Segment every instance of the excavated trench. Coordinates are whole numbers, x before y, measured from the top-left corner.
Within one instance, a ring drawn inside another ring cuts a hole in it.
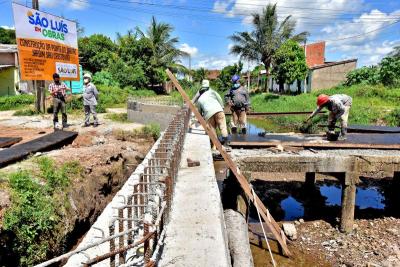
[[[50,237],[52,246],[47,249],[46,256],[49,259],[69,251],[77,245],[106,206],[123,185],[130,175],[142,161],[154,142],[153,138],[148,138],[126,141],[118,140],[112,136],[105,137],[101,142],[93,143],[94,136],[80,136],[73,144],[60,150],[52,151],[45,155],[60,163],[72,159],[77,160],[84,169],[84,173],[83,177],[76,179],[72,179],[70,185],[66,190],[66,199],[63,207],[59,207],[60,220]],[[0,266],[19,266],[20,262],[20,256],[13,249],[13,244],[16,238],[15,233],[8,231],[0,230]]]

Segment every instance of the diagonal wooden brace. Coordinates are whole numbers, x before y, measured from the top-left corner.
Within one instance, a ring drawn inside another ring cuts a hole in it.
[[[229,168],[234,174],[244,192],[253,203],[257,203],[257,205],[261,210],[260,214],[266,224],[281,247],[283,251],[287,256],[292,256],[288,248],[286,243],[287,239],[283,232],[277,223],[270,214],[268,210],[256,194],[253,199],[253,196],[250,185],[247,180],[240,171],[236,164],[225,150],[215,134],[208,126],[206,122],[181,86],[176,78],[169,69],[166,69],[167,74],[181,95],[186,104],[193,113],[204,129],[210,138],[213,143],[221,154]]]

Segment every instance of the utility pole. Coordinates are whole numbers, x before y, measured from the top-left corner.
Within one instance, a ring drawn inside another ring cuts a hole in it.
[[[37,112],[45,112],[45,102],[44,81],[37,80],[33,80],[33,85],[36,96],[35,104],[35,108]],[[39,10],[39,0],[32,0],[32,8],[36,10]]]

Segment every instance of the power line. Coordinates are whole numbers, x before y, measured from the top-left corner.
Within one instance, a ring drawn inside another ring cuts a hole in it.
[[[223,12],[219,12],[205,7],[206,6],[196,6],[184,5],[186,6],[169,4],[153,3],[136,1],[124,0],[106,0],[109,2],[127,3],[141,5],[150,6],[160,8],[169,8],[178,9],[197,12],[206,12],[210,13],[223,14]],[[330,9],[302,7],[277,6],[278,9],[283,8],[290,8],[295,9],[290,12],[295,14],[298,10],[323,11],[334,11]],[[399,19],[400,16],[394,16],[383,18],[380,16],[375,16],[373,15],[368,18],[364,18],[367,20],[378,20],[395,19]],[[253,14],[255,10],[249,10],[249,13],[243,13],[237,12],[234,14],[241,16],[248,16]],[[298,17],[305,19],[310,19],[314,20],[322,17],[315,16],[314,12],[312,17]],[[324,15],[328,18],[331,17],[337,17],[340,15],[345,15],[349,11],[344,13],[338,13],[337,15],[333,14],[329,16]],[[242,5],[257,6],[264,7],[267,5],[247,4],[240,4]],[[342,20],[349,19],[353,19],[353,17],[343,17],[339,18],[335,18]],[[353,14],[357,14],[361,15],[365,13],[351,13]],[[299,12],[300,14],[304,14],[304,12]]]
[[[169,17],[175,17],[184,19],[187,17],[182,16],[182,13],[178,14],[174,13],[158,12],[156,12],[152,10],[129,7],[106,4],[94,3],[97,4],[95,5],[108,7],[125,11],[130,10],[138,12],[139,11],[143,13],[145,13],[153,15],[157,14],[157,15]],[[221,18],[213,18],[215,19],[209,18],[205,18],[205,16],[201,16],[202,21],[214,21],[232,23],[232,22],[237,23],[242,23],[241,19],[237,20],[233,20],[232,18],[224,18],[224,20]],[[326,23],[317,22],[313,21],[311,22],[307,21],[303,21],[301,22],[305,25],[309,25],[318,26],[326,25]],[[379,23],[389,22],[393,22],[393,19],[386,19],[384,20],[374,20],[374,22]],[[349,22],[347,23],[356,24],[364,24],[364,19],[360,19],[362,20]],[[190,14],[187,15],[191,18],[196,17],[196,15]],[[305,19],[311,19],[308,17],[302,17]],[[82,0],[77,0],[75,1],[79,1],[83,2]],[[396,19],[400,19],[400,15],[399,17]]]
[[[337,42],[349,39],[358,38],[365,36],[370,34],[384,29],[392,26],[400,22],[400,20],[391,23],[367,32],[365,33],[360,34],[352,36],[350,36],[338,39],[326,40],[324,41],[329,42]],[[227,36],[218,35],[206,33],[195,32],[193,31],[181,30],[175,29],[178,31],[187,33],[192,34],[221,38],[227,38]],[[122,19],[129,20],[136,22],[142,23],[146,23],[146,22],[138,20],[133,19],[128,17],[121,16],[113,13],[98,9],[96,9],[97,11],[105,13]],[[79,2],[84,2],[84,0],[75,0]],[[315,41],[317,40],[313,40],[311,41]]]

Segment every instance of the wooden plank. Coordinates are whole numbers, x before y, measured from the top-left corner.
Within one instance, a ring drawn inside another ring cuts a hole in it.
[[[347,129],[349,134],[350,133],[361,133],[380,134],[391,134],[400,133],[400,127],[377,126],[369,125],[349,125]],[[326,124],[319,124],[318,127],[322,128],[326,128],[329,126]],[[340,129],[340,127],[336,126],[335,127],[335,128]]]
[[[0,151],[0,167],[3,167],[13,162],[17,161],[26,157],[36,152],[45,151],[72,141],[79,133],[67,131],[55,131],[55,132],[45,135],[41,137],[22,144],[17,145],[7,149]]]
[[[23,139],[20,137],[0,137],[0,148],[3,148],[8,147],[21,141]]]
[[[297,115],[312,115],[310,114],[314,111],[296,111],[294,112],[247,112],[247,116],[256,116],[254,117],[261,116],[278,116]],[[324,114],[327,112],[325,111],[321,111],[317,114]],[[224,114],[228,115],[232,115],[232,113],[231,112],[227,112]]]
[[[291,255],[286,243],[286,236],[281,236],[282,232],[283,232],[277,223],[270,214],[268,210],[257,195],[253,198],[253,196],[250,184],[240,171],[238,167],[228,154],[223,148],[217,137],[209,127],[204,119],[198,111],[185,92],[173,74],[167,69],[167,74],[181,95],[185,102],[188,106],[207,133],[213,143],[217,148],[221,154],[225,161],[228,166],[235,176],[242,188],[245,193],[248,197],[253,203],[257,203],[257,205],[261,210],[261,216],[276,239],[278,241],[284,252],[287,256]]]
[[[333,142],[322,143],[300,142],[259,142],[235,141],[230,143],[230,147],[252,147],[252,148],[256,147],[260,148],[267,147],[274,147],[278,145],[282,145],[284,147],[289,147],[287,146],[294,147],[313,148],[348,149],[371,149],[394,150],[400,150],[400,144],[369,144],[355,143]]]

